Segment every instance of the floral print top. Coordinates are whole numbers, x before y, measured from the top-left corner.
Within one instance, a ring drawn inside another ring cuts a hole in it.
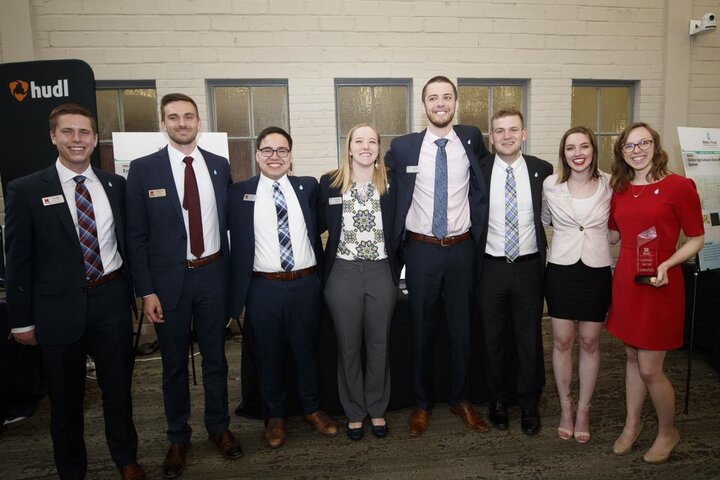
[[[353,181],[350,189],[342,195],[342,226],[337,253],[337,257],[346,260],[381,260],[387,258],[384,237],[380,200],[380,196],[372,183],[360,185]]]

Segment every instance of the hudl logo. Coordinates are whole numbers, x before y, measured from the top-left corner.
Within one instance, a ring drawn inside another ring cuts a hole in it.
[[[59,79],[55,85],[36,85],[33,80],[29,83],[23,80],[14,80],[9,83],[9,87],[11,94],[17,101],[22,102],[29,93],[32,98],[54,98],[69,97],[68,79]]]

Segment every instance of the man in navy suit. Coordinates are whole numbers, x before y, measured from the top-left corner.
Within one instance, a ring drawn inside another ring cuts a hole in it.
[[[229,195],[229,221],[232,249],[230,265],[231,285],[229,298],[230,316],[237,319],[245,309],[245,330],[251,339],[258,367],[260,390],[266,424],[264,439],[271,448],[279,448],[285,443],[287,435],[285,425],[285,372],[287,351],[290,347],[297,369],[299,399],[305,418],[324,436],[336,436],[337,426],[327,415],[319,410],[318,367],[317,363],[319,322],[322,311],[320,274],[317,264],[323,258],[315,207],[318,182],[314,177],[288,176],[292,161],[292,137],[280,127],[268,127],[257,136],[256,160],[261,174],[232,186]]]
[[[90,167],[90,159],[98,139],[95,118],[86,108],[75,104],[62,104],[50,113],[50,136],[59,153],[57,161],[49,168],[10,182],[6,202],[6,285],[9,318],[15,340],[26,345],[40,345],[51,404],[51,430],[56,468],[61,479],[83,479],[87,471],[87,455],[83,438],[84,422],[83,402],[85,387],[87,353],[93,355],[99,385],[102,391],[106,438],[110,452],[124,479],[145,479],[145,472],[136,460],[137,436],[132,419],[131,391],[132,361],[131,289],[125,246],[125,183],[124,178]]]
[[[191,437],[190,416],[190,396],[188,380],[188,355],[191,339],[191,328],[195,332],[203,359],[202,366],[205,401],[204,422],[210,441],[216,444],[223,457],[230,459],[240,458],[242,451],[229,429],[227,378],[228,369],[224,348],[225,341],[227,264],[229,253],[226,216],[227,191],[230,181],[228,160],[197,147],[197,137],[200,125],[197,106],[188,95],[176,93],[165,95],[161,101],[161,120],[169,138],[169,144],[166,148],[132,162],[129,170],[127,203],[129,248],[136,295],[143,298],[143,314],[155,325],[163,361],[163,394],[170,446],[163,464],[163,475],[167,478],[177,477],[183,471]]]
[[[486,431],[488,427],[469,402],[470,324],[474,301],[475,260],[487,204],[486,187],[477,161],[486,152],[479,129],[469,126],[451,126],[458,100],[456,86],[446,77],[438,76],[429,80],[422,90],[422,100],[429,123],[427,130],[394,139],[384,160],[394,174],[390,189],[395,191],[397,202],[392,248],[399,252],[406,266],[406,279],[413,325],[416,409],[409,418],[410,435],[416,437],[425,432],[434,403],[433,384],[433,350],[440,309],[444,304],[451,360],[451,382],[450,403],[452,412],[461,417],[468,428],[477,431]]]
[[[482,236],[483,253],[479,264],[478,297],[488,357],[488,378],[492,396],[489,406],[489,419],[496,428],[503,430],[508,428],[507,404],[516,389],[518,403],[521,408],[521,428],[528,435],[538,434],[540,428],[539,401],[545,381],[541,325],[543,306],[543,277],[547,244],[545,233],[541,220],[542,186],[544,179],[552,173],[552,165],[538,158],[521,153],[522,144],[527,137],[522,114],[517,109],[507,108],[495,112],[491,120],[490,140],[496,152],[481,158],[480,165],[487,183],[490,199]],[[508,181],[512,182],[515,199],[513,214],[508,203]],[[517,377],[507,375],[516,365]],[[505,227],[515,224],[515,234]]]

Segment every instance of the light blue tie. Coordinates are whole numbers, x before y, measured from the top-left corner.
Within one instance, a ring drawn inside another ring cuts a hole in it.
[[[278,237],[279,239],[281,267],[286,271],[291,271],[294,266],[294,260],[291,240],[289,228],[289,223],[287,205],[285,199],[278,182],[273,182],[273,196],[275,204],[277,216]]]
[[[447,161],[445,146],[449,139],[441,138],[434,141],[438,148],[436,155],[435,164],[434,204],[433,209],[432,234],[439,239],[444,239],[447,235],[448,229],[447,216],[448,184]]]
[[[513,168],[509,165],[506,170],[507,173],[505,187],[505,255],[508,262],[514,261],[519,255],[519,236],[518,213],[516,185]]]

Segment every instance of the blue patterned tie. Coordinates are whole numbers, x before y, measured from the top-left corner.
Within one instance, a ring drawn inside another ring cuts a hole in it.
[[[281,267],[286,271],[291,271],[294,266],[294,260],[290,235],[287,204],[278,182],[273,182],[273,196],[275,204],[277,216],[278,237],[279,239]]]
[[[518,213],[516,185],[513,168],[509,165],[506,170],[507,173],[505,187],[505,255],[509,263],[513,261],[519,256],[519,236]]]
[[[438,148],[436,155],[435,164],[434,203],[432,226],[432,232],[435,237],[439,239],[446,238],[448,230],[447,215],[448,180],[447,165],[447,157],[445,149],[445,145],[448,143],[448,139],[441,138],[434,141]]]
[[[87,278],[91,280],[96,280],[103,276],[103,265],[101,260],[97,229],[92,201],[88,190],[84,183],[87,177],[79,175],[72,179],[76,182],[75,195],[75,199],[77,211],[79,236],[80,245],[82,250]]]

